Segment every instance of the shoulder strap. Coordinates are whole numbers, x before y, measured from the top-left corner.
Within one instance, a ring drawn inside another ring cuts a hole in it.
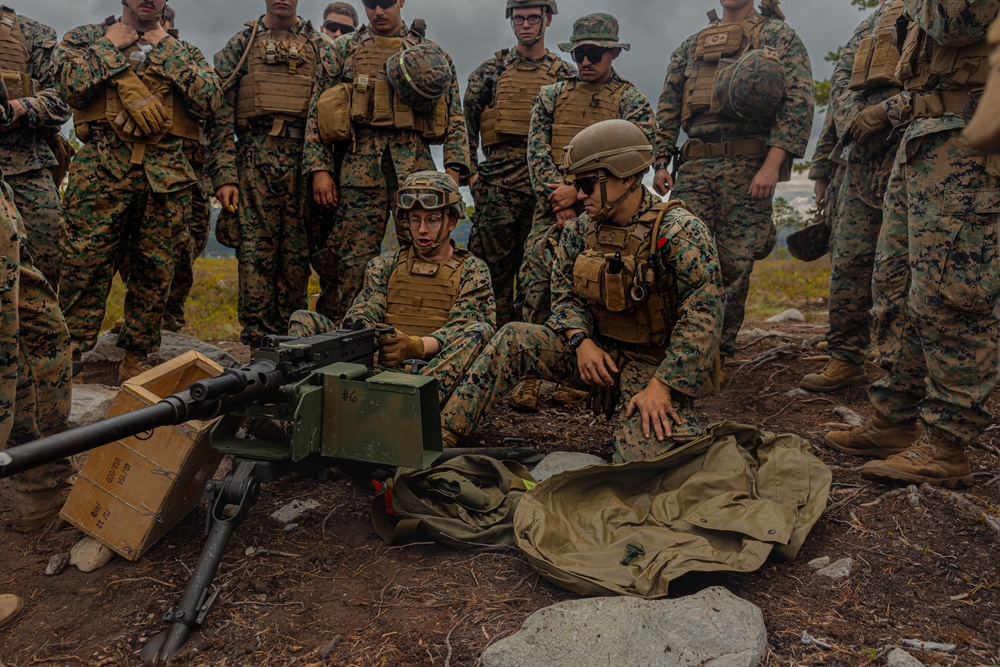
[[[231,85],[241,70],[247,59],[255,41],[256,35],[260,26],[260,19],[253,21],[251,33],[245,49],[235,69],[222,85],[222,91],[224,95],[229,91]]]
[[[14,27],[17,17],[15,11],[11,8],[4,5],[0,5],[0,39],[4,40],[8,39]]]

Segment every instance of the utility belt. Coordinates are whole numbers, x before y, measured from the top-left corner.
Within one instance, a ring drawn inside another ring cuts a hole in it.
[[[928,118],[939,118],[946,114],[954,114],[964,117],[967,121],[971,119],[977,108],[982,89],[967,89],[952,91],[933,91],[921,93],[914,93],[912,97],[912,110],[911,119]]]
[[[297,140],[303,140],[305,136],[305,123],[287,121],[281,118],[253,118],[245,121],[246,125],[245,132],[250,134],[259,135],[264,135],[281,138],[287,138]]]
[[[751,137],[746,139],[713,143],[707,143],[697,139],[689,139],[681,149],[681,155],[684,160],[701,159],[725,157],[735,157],[764,158],[769,150],[763,137]]]

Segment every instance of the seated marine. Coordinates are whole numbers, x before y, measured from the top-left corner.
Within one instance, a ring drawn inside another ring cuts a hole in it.
[[[614,437],[615,461],[651,458],[703,432],[690,411],[694,399],[714,390],[719,358],[718,350],[724,306],[720,265],[713,241],[705,225],[679,201],[664,202],[642,185],[642,178],[653,161],[652,149],[642,130],[627,120],[602,120],[578,133],[564,152],[562,168],[573,183],[586,212],[567,222],[555,255],[552,271],[552,314],[544,325],[511,322],[500,329],[442,408],[443,436],[446,446],[455,446],[461,436],[470,435],[489,408],[524,376],[530,375],[555,382],[591,388],[608,415],[617,412],[618,422]]]
[[[377,324],[393,326],[395,333],[381,336],[379,342],[378,365],[388,369],[401,369],[406,361],[413,359],[428,362],[419,373],[436,377],[442,404],[452,392],[469,366],[479,355],[496,330],[496,307],[487,265],[467,251],[454,246],[450,235],[466,212],[460,191],[448,175],[432,171],[421,171],[410,175],[399,189],[394,219],[400,248],[379,255],[368,263],[362,288],[345,317],[372,326]],[[336,326],[330,319],[314,311],[299,310],[290,318],[289,335],[302,337],[335,330]]]

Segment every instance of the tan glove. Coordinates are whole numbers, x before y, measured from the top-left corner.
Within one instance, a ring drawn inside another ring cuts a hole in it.
[[[886,111],[879,103],[865,107],[852,122],[850,131],[855,141],[863,147],[876,149],[883,148],[888,145],[886,129],[891,129],[890,120]]]
[[[402,366],[404,361],[411,359],[424,359],[424,344],[421,337],[408,335],[397,330],[394,334],[383,335],[379,339],[379,364],[389,368],[397,368]]]
[[[127,133],[138,137],[156,135],[162,132],[168,121],[167,111],[157,97],[148,89],[132,70],[127,70],[115,80],[119,96],[125,109],[114,121],[114,124],[121,128]],[[126,111],[128,118],[122,117]],[[135,126],[129,124],[130,119]]]

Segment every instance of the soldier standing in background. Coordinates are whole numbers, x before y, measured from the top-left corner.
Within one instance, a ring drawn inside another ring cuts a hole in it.
[[[464,112],[469,134],[470,156],[475,158],[481,144],[485,158],[474,170],[470,186],[476,206],[468,246],[470,251],[485,261],[489,267],[496,299],[499,326],[522,317],[514,307],[514,280],[523,261],[525,242],[531,229],[536,197],[531,182],[527,157],[527,140],[532,105],[541,87],[560,81],[575,73],[574,68],[546,49],[543,37],[558,9],[554,0],[507,0],[506,17],[510,20],[517,42],[513,49],[503,49],[484,62],[470,75],[464,98]]]
[[[753,263],[768,256],[777,237],[772,219],[772,199],[777,182],[789,179],[791,160],[804,154],[812,127],[814,91],[809,58],[801,39],[784,21],[776,0],[764,0],[758,13],[750,0],[720,0],[724,12],[721,20],[715,15],[710,26],[685,40],[671,55],[657,114],[655,189],[662,195],[671,189],[694,210],[715,236],[726,292],[725,320],[721,349],[724,358],[735,355],[735,341],[744,318],[745,305]],[[667,168],[682,128],[690,138],[680,150],[677,184]]]
[[[332,40],[355,31],[358,25],[359,17],[353,6],[345,2],[334,2],[327,5],[324,11],[321,32]]]
[[[310,274],[306,188],[302,160],[309,103],[321,71],[320,60],[329,43],[296,13],[298,0],[265,0],[266,13],[234,36],[215,57],[215,68],[224,88],[221,109],[209,126],[209,166],[224,215],[238,217],[239,311],[242,343],[253,346],[265,335],[286,333],[290,314],[307,305],[308,278]]]
[[[996,386],[1000,325],[995,308],[1000,297],[1000,229],[1000,157],[973,150],[962,135],[989,75],[991,46],[986,39],[988,27],[1000,12],[1000,0],[901,0],[909,20],[896,73],[904,92],[881,103],[881,111],[894,127],[906,126],[889,180],[875,262],[873,289],[876,342],[886,376],[872,384],[868,395],[875,412],[866,424],[851,431],[834,431],[826,435],[825,443],[837,450],[874,458],[859,469],[868,476],[916,484],[927,482],[948,487],[971,486],[974,480],[966,449],[993,421],[985,403]]]
[[[59,236],[62,224],[62,210],[57,183],[53,179],[53,169],[59,163],[51,147],[62,126],[70,118],[70,109],[54,89],[56,70],[53,54],[57,41],[56,31],[28,17],[18,16],[10,7],[0,7],[0,63],[10,98],[12,117],[9,123],[0,128],[0,159],[7,184],[12,188],[16,205],[24,221],[28,234],[26,242],[36,266],[54,288],[58,285],[60,261]]]
[[[386,225],[396,198],[400,175],[435,169],[429,145],[443,142],[444,169],[457,183],[470,173],[469,145],[457,79],[451,58],[423,36],[427,26],[419,19],[407,26],[400,14],[406,0],[363,0],[369,25],[336,41],[328,51],[329,59],[324,62],[324,77],[311,106],[304,159],[306,172],[312,174],[313,196],[318,205],[336,209],[333,232],[326,237],[327,247],[320,252],[339,278],[339,289],[323,291],[316,308],[334,322],[342,317],[361,287],[367,262],[380,253]],[[414,98],[402,88],[419,80],[424,89]]]
[[[86,143],[73,162],[65,198],[66,233],[62,240],[63,259],[59,296],[73,342],[74,361],[94,346],[106,308],[106,301],[115,270],[122,261],[129,262],[125,318],[117,344],[127,352],[118,369],[121,381],[151,368],[147,355],[159,348],[161,323],[174,264],[175,244],[184,231],[197,174],[184,152],[184,141],[199,141],[201,120],[214,114],[220,101],[218,80],[199,50],[168,35],[159,23],[166,0],[123,0],[123,18],[75,28],[66,34],[55,56],[58,72],[57,89],[74,110],[74,125],[78,138]]]

